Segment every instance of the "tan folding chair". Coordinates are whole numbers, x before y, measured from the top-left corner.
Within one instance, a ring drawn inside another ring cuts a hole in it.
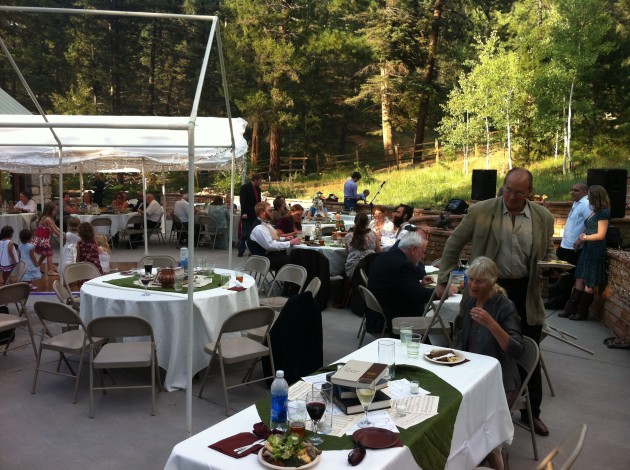
[[[126,388],[130,389],[151,388],[151,415],[155,416],[155,390],[156,378],[161,392],[162,389],[160,374],[156,358],[156,347],[152,328],[150,323],[141,317],[130,315],[108,316],[96,318],[87,325],[87,334],[93,338],[98,337],[110,340],[124,338],[148,337],[150,341],[109,342],[102,347],[98,353],[93,349],[90,355],[90,418],[94,418],[94,403],[93,394],[94,390],[109,390]],[[151,375],[151,385],[120,385],[104,386],[101,373],[101,387],[94,387],[94,371],[108,369],[146,368],[150,367]]]
[[[31,291],[29,283],[22,282],[11,284],[0,287],[0,305],[4,305],[15,304],[17,315],[4,313],[0,313],[0,332],[14,330],[19,327],[26,325],[29,332],[35,357],[37,357],[37,352],[31,325],[26,314],[26,305]],[[14,333],[7,341],[4,350],[3,355],[4,357],[9,349],[11,343],[14,339]]]
[[[150,241],[151,237],[151,236],[156,235],[158,240],[158,242],[160,242],[165,245],[166,241],[162,232],[161,219],[155,226],[151,227],[147,227],[147,240]]]
[[[144,268],[144,260],[149,259],[153,260],[153,268],[162,267],[170,267],[174,268],[177,267],[177,261],[172,257],[168,255],[156,255],[154,256],[148,255],[143,257],[138,261],[137,268]]]
[[[113,242],[113,236],[111,232],[112,220],[106,217],[97,217],[89,221],[93,227],[95,235],[96,234],[104,235],[107,239],[109,245],[111,246],[112,250],[114,249]]]
[[[101,338],[92,338],[86,334],[85,326],[77,313],[70,306],[54,302],[40,301],[34,303],[34,310],[41,323],[42,327],[38,352],[31,393],[35,395],[38,376],[39,371],[74,378],[75,382],[74,399],[73,403],[77,403],[78,386],[85,353],[91,347],[102,345],[105,340]],[[40,367],[43,350],[55,351],[60,354],[56,370],[49,370]],[[76,374],[64,354],[80,355],[78,370]],[[53,325],[61,325],[63,333],[54,336],[47,337]],[[70,374],[60,372],[60,368],[62,359],[70,371]]]
[[[7,284],[12,283],[22,282],[22,280],[25,274],[27,269],[27,264],[25,260],[20,260],[16,265],[11,272],[7,281]]]
[[[369,309],[377,313],[381,316],[384,323],[383,328],[380,334],[380,337],[385,337],[387,330],[387,319],[380,304],[371,291],[366,287],[362,285],[359,285],[359,291],[364,300],[366,306],[358,334],[359,338],[358,348],[360,348],[363,342],[366,332],[367,310]]]
[[[279,269],[271,285],[267,298],[261,299],[260,304],[263,306],[268,306],[279,312],[289,299],[287,297],[279,296],[272,296],[276,286],[282,287],[283,289],[285,283],[291,283],[297,285],[299,288],[298,293],[302,292],[307,276],[307,270],[302,266],[291,264],[286,264]]]
[[[537,470],[569,470],[577,459],[583,447],[587,431],[587,425],[583,423],[579,425],[558,445],[539,463]]]
[[[101,276],[101,273],[95,265],[89,262],[78,262],[65,266],[63,274],[63,278],[64,286],[68,292],[72,292],[71,286],[76,283],[81,283],[84,281],[93,279]],[[73,309],[74,307],[76,311],[80,309],[80,302],[70,294],[69,300],[72,302]]]
[[[510,412],[521,409],[524,400],[526,406],[529,425],[513,419],[514,424],[530,431],[535,460],[538,460],[538,454],[536,440],[533,423],[533,419],[529,394],[528,389],[528,383],[534,371],[540,360],[540,354],[538,346],[532,338],[523,335],[523,340],[524,351],[518,363],[526,372],[526,376],[522,383],[517,395],[517,398],[510,409]]]
[[[267,257],[255,255],[250,255],[243,265],[243,271],[245,272],[254,278],[259,291],[261,288],[265,290],[270,285],[267,279],[267,275],[269,272],[270,266],[270,262]]]
[[[53,282],[53,289],[57,297],[62,304],[70,306],[78,313],[80,312],[80,308],[77,307],[80,305],[80,298],[74,298],[71,293],[63,284],[61,280],[58,279]]]
[[[143,226],[144,220],[142,215],[134,215],[129,218],[125,227],[119,231],[119,245],[126,239],[128,243],[129,248],[133,247],[132,237],[137,235],[139,236],[143,236],[144,232]],[[139,242],[134,242],[137,244]]]
[[[212,364],[212,359],[216,357],[219,361],[226,407],[226,414],[230,416],[230,410],[227,390],[233,388],[270,379],[275,376],[275,370],[269,334],[275,315],[273,309],[269,307],[257,307],[238,311],[224,321],[216,341],[208,343],[203,350],[211,355],[198,396],[201,398]],[[243,378],[242,382],[235,385],[227,386],[224,366],[245,361],[251,361],[251,365]],[[270,358],[272,375],[258,379],[251,380],[252,373],[257,363],[267,356]],[[246,329],[265,328],[263,338],[267,344],[243,336],[224,338],[223,334],[242,332]]]
[[[196,246],[208,244],[211,245],[211,249],[215,249],[216,242],[218,237],[220,236],[220,232],[217,225],[215,219],[210,216],[200,216],[199,219],[200,230],[197,236]]]
[[[179,217],[172,212],[171,217],[172,221],[170,234],[169,237],[169,244],[172,244],[174,242],[178,243],[182,235],[188,236],[187,225],[184,225]]]
[[[304,289],[304,292],[311,292],[311,293],[314,299],[318,294],[321,287],[321,281],[318,276],[311,279],[311,280]]]

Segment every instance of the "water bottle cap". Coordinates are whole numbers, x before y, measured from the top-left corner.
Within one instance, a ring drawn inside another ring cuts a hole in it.
[[[279,378],[284,378],[284,371],[282,370],[277,370],[276,373],[276,377]]]

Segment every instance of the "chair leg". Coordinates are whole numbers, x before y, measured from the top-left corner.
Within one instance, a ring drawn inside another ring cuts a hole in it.
[[[530,432],[531,437],[535,460],[539,460],[538,455],[537,446],[534,428],[533,419],[529,394],[526,394],[526,406],[529,423],[528,428]]]
[[[361,348],[366,332],[366,320],[365,313],[361,323],[359,331],[357,336],[359,337],[358,348]]]
[[[542,354],[540,356],[540,365],[545,375],[546,379],[547,382],[550,389],[551,396],[555,396],[555,392],[552,384],[550,379],[550,375],[549,374],[544,360]]]
[[[42,351],[41,346],[38,354],[36,362],[36,366],[34,374],[33,382],[32,387],[31,394],[35,394],[38,375],[40,368],[41,359]]]
[[[151,415],[155,417],[155,366],[156,362],[155,353],[155,348],[152,347],[151,354],[151,411]]]
[[[198,394],[198,397],[201,398],[202,396],[203,391],[205,387],[206,383],[210,370],[212,362],[212,357],[211,357],[205,372],[204,376],[200,390]]]
[[[223,388],[226,407],[226,415],[230,417],[230,410],[228,396],[226,380],[224,366],[222,358],[219,358],[219,362],[222,379]]]
[[[93,394],[94,390],[93,383],[94,378],[93,357],[94,353],[93,348],[90,348],[89,355],[90,353],[90,375],[89,379],[90,409],[90,418],[94,419],[94,403]]]

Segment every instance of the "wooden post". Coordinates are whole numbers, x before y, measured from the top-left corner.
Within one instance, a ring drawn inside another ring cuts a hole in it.
[[[440,156],[439,143],[437,137],[435,140],[435,159],[436,163],[439,163]]]

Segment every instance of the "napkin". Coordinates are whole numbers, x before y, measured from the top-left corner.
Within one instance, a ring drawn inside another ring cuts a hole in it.
[[[253,432],[244,432],[228,437],[208,446],[210,448],[218,451],[234,458],[240,458],[253,453],[257,453],[263,446],[263,444],[257,445],[252,447],[241,454],[237,454],[234,449],[251,444],[262,438],[267,438],[272,434],[282,434],[282,432],[278,430],[271,431],[264,423],[260,422],[253,426]]]
[[[238,292],[246,290],[246,288],[242,286],[234,286],[229,288],[226,290],[234,291]]]
[[[450,367],[452,367],[460,365],[465,363],[470,362],[470,360],[466,358],[464,361],[458,363],[454,363],[446,364]]]

